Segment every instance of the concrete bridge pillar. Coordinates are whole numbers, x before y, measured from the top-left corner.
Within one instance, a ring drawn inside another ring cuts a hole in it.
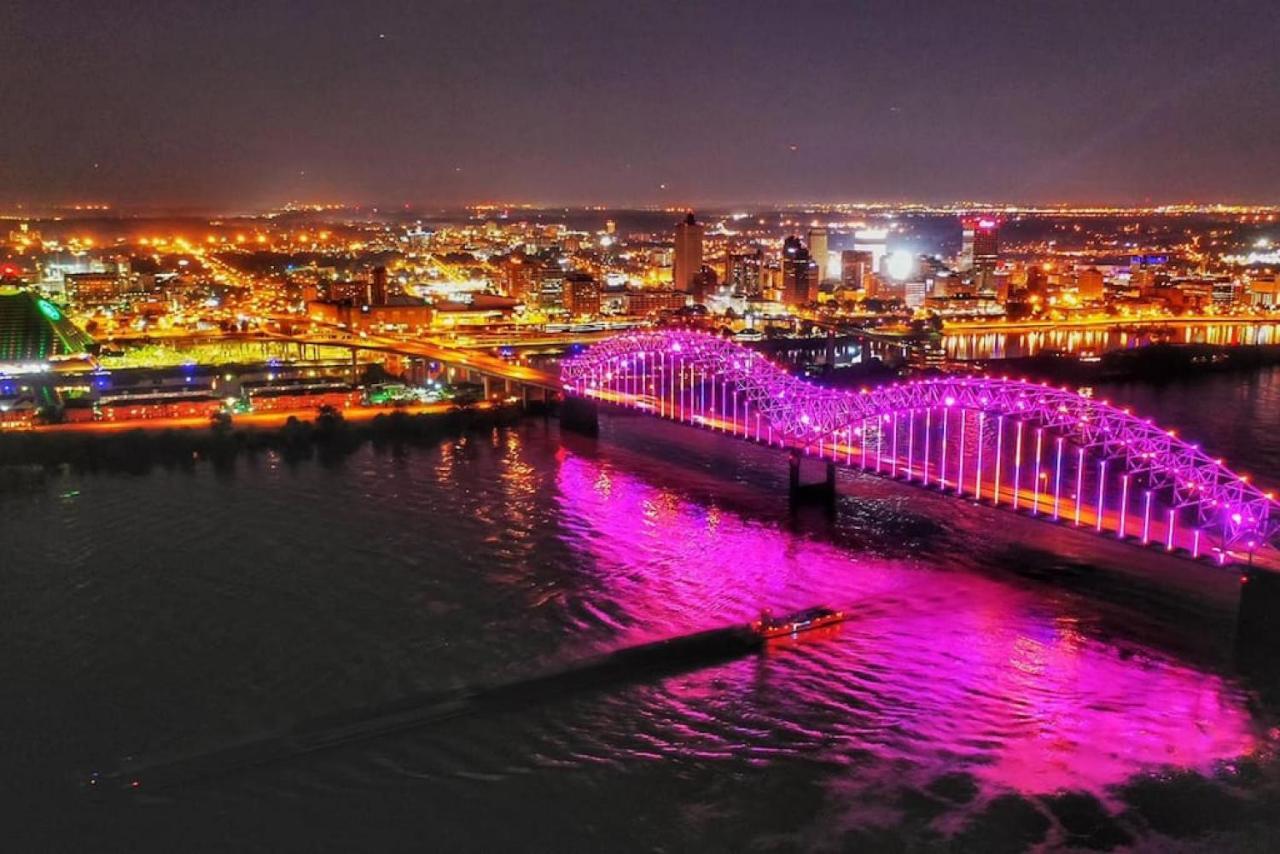
[[[1236,645],[1238,656],[1243,663],[1266,663],[1272,666],[1280,655],[1280,574],[1268,570],[1249,567],[1244,569],[1241,578],[1236,634]]]
[[[799,449],[792,448],[789,457],[789,498],[793,506],[804,504],[818,504],[834,508],[836,496],[836,470],[834,462],[827,461],[824,481],[806,484],[802,482],[801,468],[803,457]]]
[[[566,396],[560,405],[560,420],[562,429],[593,437],[598,436],[599,431],[598,406],[596,402],[585,398]]]

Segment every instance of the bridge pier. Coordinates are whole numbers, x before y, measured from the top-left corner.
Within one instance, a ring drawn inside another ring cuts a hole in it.
[[[1250,567],[1243,569],[1237,618],[1236,641],[1237,654],[1241,661],[1273,664],[1280,653],[1280,573]]]
[[[825,480],[808,484],[802,483],[801,468],[803,456],[798,449],[792,448],[789,455],[789,499],[793,507],[805,504],[816,504],[834,508],[836,497],[836,468],[834,462],[826,461]]]
[[[565,396],[560,405],[560,420],[562,429],[592,437],[598,436],[599,432],[598,406],[596,402],[588,399],[570,396]]]

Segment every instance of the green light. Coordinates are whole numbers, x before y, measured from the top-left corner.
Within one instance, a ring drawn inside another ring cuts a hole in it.
[[[37,304],[41,312],[51,321],[58,321],[62,319],[62,315],[56,306],[46,300],[40,299]]]

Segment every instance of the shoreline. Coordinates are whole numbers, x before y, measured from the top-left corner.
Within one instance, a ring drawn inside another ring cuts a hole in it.
[[[142,427],[134,426],[95,432],[80,430],[35,430],[0,434],[0,492],[7,486],[21,487],[50,469],[68,467],[76,471],[107,471],[143,473],[155,466],[188,467],[204,461],[219,467],[231,465],[243,453],[278,452],[289,462],[317,457],[323,461],[343,458],[369,442],[376,444],[428,444],[452,436],[510,426],[524,418],[550,411],[539,405],[512,405],[411,412],[392,409],[348,420],[341,411],[313,413],[312,420],[288,414],[281,423],[254,424],[212,423],[205,419],[203,425]]]

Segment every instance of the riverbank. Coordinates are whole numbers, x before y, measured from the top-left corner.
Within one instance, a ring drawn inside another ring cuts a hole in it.
[[[40,477],[37,471],[53,466],[68,466],[77,471],[120,471],[142,473],[157,465],[167,467],[190,466],[205,460],[217,466],[231,464],[240,454],[276,451],[291,461],[318,457],[323,460],[346,456],[368,441],[377,444],[430,444],[450,436],[507,426],[542,409],[534,406],[526,409],[514,405],[477,408],[455,408],[414,413],[396,410],[350,419],[338,411],[318,413],[312,420],[291,415],[281,422],[208,422],[176,427],[141,427],[90,432],[58,429],[0,434],[0,488]]]

